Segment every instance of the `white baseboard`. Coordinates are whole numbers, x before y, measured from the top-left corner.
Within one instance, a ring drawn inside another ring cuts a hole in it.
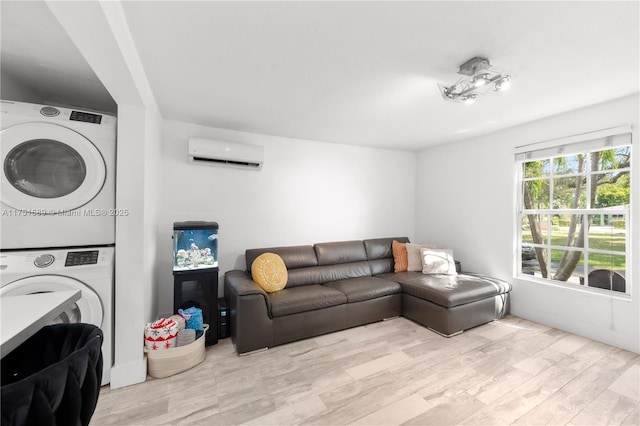
[[[131,385],[144,382],[146,380],[147,372],[146,354],[140,361],[132,362],[126,364],[118,363],[114,364],[111,370],[111,378],[110,385],[111,389],[114,389]]]

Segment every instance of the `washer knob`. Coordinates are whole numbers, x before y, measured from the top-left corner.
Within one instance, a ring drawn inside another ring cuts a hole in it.
[[[41,116],[42,115],[46,117],[54,117],[59,115],[60,111],[56,108],[48,106],[45,106],[40,109]]]
[[[45,254],[38,256],[34,261],[34,265],[37,267],[42,268],[46,267],[50,265],[54,262],[55,258],[53,255],[49,254]]]

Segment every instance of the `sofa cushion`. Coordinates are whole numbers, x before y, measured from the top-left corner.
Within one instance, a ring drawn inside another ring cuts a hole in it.
[[[253,280],[265,291],[269,293],[282,290],[286,286],[288,277],[287,269],[283,260],[279,255],[272,253],[263,253],[255,259],[251,266],[251,272]]]
[[[246,265],[247,271],[251,271],[251,267],[256,258],[264,253],[274,253],[280,256],[288,269],[316,266],[318,264],[313,246],[310,245],[306,246],[300,246],[278,247],[269,248],[249,249],[245,252]]]
[[[363,240],[370,266],[372,275],[377,275],[394,271],[394,265],[392,249],[392,241],[408,242],[410,240],[405,237],[397,237],[395,238],[383,238]]]
[[[347,296],[338,290],[321,285],[307,285],[290,288],[288,287],[278,292],[270,293],[269,297],[271,304],[271,310],[272,316],[276,317],[335,306],[347,303]]]
[[[352,278],[356,278],[366,276],[372,276],[369,262],[365,261],[358,262],[305,268],[292,269],[288,271],[288,279],[287,288],[292,287],[311,284],[322,284],[333,281]]]
[[[425,275],[420,272],[401,272],[382,275],[386,279],[395,281],[401,284],[403,293],[449,308],[496,296],[511,291],[511,285],[504,281],[478,274],[460,274],[456,276],[448,275]]]
[[[314,245],[315,252],[318,260],[318,265],[331,265],[363,261],[367,260],[366,250],[362,241],[345,241],[341,242],[319,243]]]
[[[408,265],[408,261],[406,243],[402,243],[394,240],[392,243],[392,249],[394,260],[394,272],[402,272],[407,271]]]
[[[430,249],[422,248],[420,251],[423,265],[422,272],[424,274],[434,274],[457,275],[456,265],[453,256],[453,251],[450,249]]]
[[[375,277],[364,277],[330,282],[324,285],[338,290],[347,296],[348,303],[358,302],[368,300],[393,294],[400,293],[402,289],[401,285],[395,282]]]
[[[423,267],[422,262],[422,257],[420,251],[421,248],[426,248],[433,249],[437,247],[434,245],[422,244],[406,243],[407,254],[408,264],[407,271],[411,271],[415,272],[419,271],[421,272]]]
[[[383,259],[376,259],[368,261],[371,271],[371,275],[379,275],[384,273],[393,272],[394,266],[393,258],[387,258]]]
[[[395,241],[402,243],[409,242],[409,239],[405,237],[397,237],[395,238],[382,238],[363,240],[363,243],[365,247],[368,260],[372,260],[379,259],[389,258],[393,257],[392,248],[392,242]]]

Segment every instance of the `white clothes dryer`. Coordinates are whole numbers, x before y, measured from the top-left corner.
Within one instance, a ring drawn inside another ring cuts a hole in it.
[[[24,295],[35,293],[71,290],[81,290],[81,296],[74,306],[68,309],[55,319],[51,323],[89,323],[102,328],[104,338],[102,347],[103,361],[103,370],[102,385],[109,383],[113,356],[113,333],[114,313],[113,306],[114,284],[114,247],[94,247],[51,250],[4,251],[0,253],[0,297]]]
[[[74,109],[7,101],[1,101],[1,151],[2,164],[0,201],[2,206],[0,246],[2,250],[115,244],[115,217],[118,213],[115,206],[116,117]]]

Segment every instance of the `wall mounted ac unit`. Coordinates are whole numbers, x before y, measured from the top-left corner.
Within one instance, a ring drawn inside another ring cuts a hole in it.
[[[264,148],[259,146],[195,138],[190,137],[188,141],[188,154],[190,162],[204,164],[255,170],[259,170],[262,168],[264,155]]]

